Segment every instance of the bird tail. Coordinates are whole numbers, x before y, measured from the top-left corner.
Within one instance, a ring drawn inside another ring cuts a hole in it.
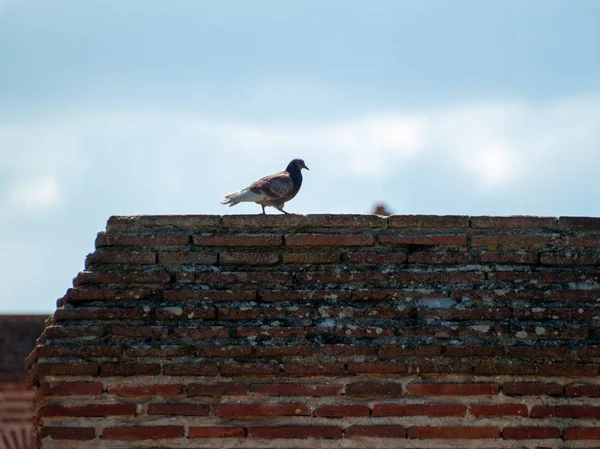
[[[248,189],[244,189],[239,191],[233,192],[225,195],[223,199],[220,203],[225,205],[229,204],[229,207],[235,206],[241,202],[251,202],[257,199],[257,195]]]

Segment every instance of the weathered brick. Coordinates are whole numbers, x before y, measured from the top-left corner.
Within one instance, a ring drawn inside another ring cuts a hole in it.
[[[310,409],[304,404],[219,404],[216,408],[216,415],[220,417],[231,418],[231,417],[266,416],[293,416],[310,415]]]
[[[600,397],[600,385],[582,384],[573,384],[565,386],[565,397],[578,397],[582,396],[593,397]]]
[[[245,384],[239,383],[209,383],[211,384],[203,383],[194,383],[187,386],[187,394],[189,397],[204,396],[211,396],[216,397],[226,395],[243,395],[247,393],[249,387]]]
[[[67,345],[45,345],[37,347],[38,357],[73,357],[89,359],[98,358],[114,358],[121,357],[123,353],[123,348],[120,346],[105,346],[105,347],[97,345],[75,345],[71,344]]]
[[[319,407],[313,411],[314,416],[319,417],[337,418],[348,417],[370,416],[370,410],[368,406],[363,404],[345,404],[343,405],[328,405]]]
[[[183,386],[182,384],[157,384],[141,385],[119,385],[109,386],[108,389],[109,393],[118,396],[126,397],[133,396],[179,396],[182,394]]]
[[[548,364],[540,364],[538,368],[538,374],[544,376],[584,377],[594,377],[598,375],[598,365],[594,364],[579,364],[557,363],[552,363]]]
[[[141,320],[147,318],[150,312],[143,309],[131,308],[119,308],[113,307],[109,308],[89,307],[90,308],[76,307],[78,308],[68,309],[61,308],[56,310],[53,316],[55,321],[72,320],[105,320],[109,321],[118,320],[128,321],[135,320]]]
[[[356,426],[351,426],[345,429],[345,435],[347,438],[362,437],[385,438],[405,438],[407,433],[405,427],[398,425],[354,425]]]
[[[380,243],[385,245],[406,246],[434,246],[451,247],[453,248],[466,246],[467,242],[467,238],[465,234],[429,234],[427,235],[380,235],[378,239]]]
[[[164,299],[168,301],[179,301],[186,300],[205,301],[216,302],[239,301],[252,301],[256,299],[256,290],[243,290],[166,290],[164,293]]]
[[[128,376],[151,375],[155,375],[160,374],[160,364],[156,363],[150,363],[146,364],[142,363],[103,363],[100,368],[100,377],[119,376]]]
[[[307,227],[316,228],[350,228],[354,229],[359,228],[385,228],[386,224],[386,218],[375,215],[336,214],[315,214],[313,215],[304,216],[304,223]]]
[[[345,389],[345,396],[383,396],[388,397],[401,396],[403,393],[403,389],[402,384],[386,382],[387,383],[356,383],[348,384]]]
[[[560,238],[560,234],[510,234],[506,235],[501,234],[497,235],[475,235],[471,237],[471,244],[474,249],[485,248],[493,250],[512,251],[543,249],[556,246]]]
[[[352,291],[344,290],[317,290],[311,289],[309,290],[302,289],[298,290],[259,290],[259,296],[262,301],[269,302],[299,301],[303,300],[310,301],[318,301],[335,300],[342,301],[350,299]]]
[[[150,234],[152,235],[130,234],[113,234],[99,233],[96,239],[95,246],[98,248],[112,246],[138,246],[142,247],[161,246],[184,246],[190,244],[190,236],[182,234],[174,234],[170,235],[166,234],[162,235]]]
[[[475,260],[471,253],[465,252],[415,252],[408,255],[408,263],[411,264],[444,265],[458,265],[474,263]]]
[[[523,404],[471,404],[469,407],[469,413],[474,416],[527,416],[528,412],[527,406]]]
[[[376,357],[378,348],[374,345],[362,345],[352,344],[348,345],[342,344],[335,344],[333,345],[326,345],[319,348],[318,352],[323,357],[333,357],[337,360],[348,359],[353,359],[357,357]]]
[[[248,434],[248,438],[263,438],[267,439],[284,438],[301,438],[338,439],[342,437],[342,428],[335,426],[281,426],[279,427],[249,427],[247,430]]]
[[[549,418],[553,417],[570,418],[600,418],[600,406],[587,406],[571,405],[549,406],[539,406],[537,405],[532,408],[530,416],[533,418]]]
[[[271,319],[278,318],[308,318],[310,313],[312,312],[311,308],[305,307],[275,307],[269,304],[257,307],[222,307],[218,308],[218,316],[220,320],[234,321],[241,320],[250,320],[262,318],[263,319],[267,318]]]
[[[507,382],[502,385],[502,392],[506,395],[536,395],[534,396],[543,395],[559,396],[563,394],[563,388],[560,384],[554,383],[530,382]]]
[[[217,215],[142,215],[140,216],[111,216],[107,223],[107,232],[147,232],[151,231],[156,232],[162,232],[175,230],[179,232],[204,230],[217,228],[221,222],[221,217]]]
[[[266,247],[281,246],[283,243],[283,239],[281,235],[267,234],[235,234],[231,235],[193,235],[193,244],[199,246],[212,247],[216,246],[221,247]]]
[[[343,255],[343,258],[346,263],[359,265],[363,264],[390,265],[405,264],[408,260],[407,254],[399,252],[351,252]]]
[[[256,375],[272,375],[280,373],[280,365],[272,363],[237,363],[231,362],[229,363],[223,363],[220,368],[221,370],[221,375],[226,377]]]
[[[309,396],[313,397],[330,396],[335,396],[340,394],[341,390],[341,385],[323,385],[301,384],[294,383],[292,384],[252,384],[250,387],[250,393],[274,396]]]
[[[370,362],[369,362],[349,362],[347,369],[349,374],[398,374],[405,373],[409,370],[406,365],[401,363]]]
[[[198,284],[203,284],[212,288],[228,288],[241,289],[250,287],[271,288],[278,288],[283,285],[290,285],[293,281],[291,273],[273,272],[259,272],[250,271],[246,272],[221,272],[197,273],[195,281]]]
[[[49,326],[44,329],[42,336],[48,339],[70,339],[82,337],[103,337],[106,333],[105,327],[99,326]]]
[[[296,337],[322,334],[326,332],[325,328],[311,327],[274,327],[270,328],[256,327],[242,327],[244,326],[236,328],[236,336],[244,338],[248,337],[267,338]]]
[[[339,263],[341,259],[341,254],[337,252],[310,251],[312,252],[287,252],[283,254],[283,264],[306,264],[310,265],[323,264],[330,264]]]
[[[187,416],[208,416],[210,409],[209,405],[205,404],[186,404],[178,403],[180,404],[166,403],[152,403],[148,405],[148,415],[164,415]]]
[[[39,416],[46,417],[95,417],[118,416],[135,416],[135,405],[129,404],[87,404],[85,405],[69,406],[49,405],[42,407],[38,412]]]
[[[489,383],[411,383],[406,386],[407,392],[414,395],[439,395],[462,396],[491,395],[496,395],[498,392],[498,385]]]
[[[296,345],[284,346],[258,346],[254,348],[254,357],[294,357],[307,356],[314,353],[314,349],[310,346],[306,344],[294,344]]]
[[[563,440],[600,440],[600,427],[576,427],[574,428],[565,428],[563,432]]]
[[[158,252],[158,263],[162,265],[217,265],[218,253],[214,253],[203,251],[189,251],[187,252],[179,251],[177,252]]]
[[[253,355],[253,347],[249,345],[239,345],[235,346],[231,345],[202,345],[200,346],[196,346],[195,351],[196,356],[206,358],[233,358],[248,357]]]
[[[473,307],[475,308],[452,308],[448,309],[444,308],[417,308],[417,317],[421,319],[432,319],[456,321],[471,320],[502,320],[510,318],[512,314],[511,309],[499,308]]]
[[[553,427],[503,427],[502,434],[503,439],[508,440],[544,439],[557,439],[561,437],[560,429]]]
[[[350,247],[373,246],[375,243],[375,239],[372,235],[362,234],[294,234],[285,236],[285,245],[289,247],[340,247],[338,246]]]
[[[113,325],[111,328],[112,335],[136,338],[150,338],[155,339],[160,337],[166,332],[166,328],[161,326],[148,326],[140,325],[136,326],[122,325]]]
[[[537,372],[536,367],[531,361],[525,360],[521,362],[510,360],[501,360],[486,359],[473,362],[473,371],[475,374],[494,375],[501,375],[505,374],[512,375],[533,375]]]
[[[40,430],[39,438],[49,437],[54,440],[91,440],[95,438],[96,434],[95,428],[83,427],[45,427]]]
[[[392,228],[414,228],[418,229],[439,228],[468,228],[470,225],[469,216],[455,216],[449,215],[445,216],[427,215],[393,215],[388,217],[389,227]]]
[[[82,363],[78,362],[74,363],[58,363],[36,362],[34,369],[34,375],[37,377],[48,375],[66,375],[75,376],[79,375],[83,376],[90,375],[95,376],[98,371],[98,363]]]
[[[127,264],[144,265],[155,264],[157,261],[157,257],[155,252],[145,250],[131,251],[120,251],[108,250],[100,248],[86,257],[85,265],[86,269],[95,264]]]
[[[205,362],[203,363],[172,363],[163,365],[162,371],[164,375],[179,376],[215,376],[218,372],[218,365],[215,363],[209,363]]]
[[[189,438],[193,439],[200,438],[244,438],[246,435],[246,429],[242,427],[189,427]]]
[[[459,404],[375,404],[373,407],[373,417],[392,416],[432,416],[436,417],[451,416],[465,416],[466,412],[466,406]]]
[[[216,312],[215,308],[211,307],[167,307],[163,308],[158,308],[154,310],[156,317],[166,319],[170,319],[183,320],[187,319],[194,320],[214,320],[216,317]]]
[[[101,383],[97,382],[56,382],[54,383],[45,383],[39,386],[42,395],[47,396],[45,395],[52,396],[54,395],[59,396],[69,396],[73,395],[86,396],[98,396],[102,394],[103,388]]]
[[[569,266],[595,266],[600,264],[600,253],[597,252],[591,253],[563,252],[549,252],[540,254],[540,261],[543,265],[564,267]]]
[[[516,346],[507,348],[506,353],[509,357],[534,359],[547,358],[557,358],[562,359],[567,358],[569,352],[569,348],[562,346],[544,346],[540,347],[524,346]]]
[[[559,217],[559,223],[560,227],[568,229],[593,230],[594,231],[600,230],[600,218],[594,217]]]
[[[394,328],[388,327],[355,327],[353,324],[352,327],[342,328],[337,328],[335,334],[341,337],[350,337],[362,339],[369,339],[385,337],[394,335]]]
[[[283,365],[283,372],[285,375],[298,376],[340,375],[344,373],[345,368],[344,363],[315,363],[311,364],[291,363],[287,363]]]
[[[500,432],[498,428],[494,427],[444,427],[416,426],[408,428],[407,437],[413,439],[496,439],[500,437]]]
[[[276,265],[280,263],[280,257],[279,253],[273,252],[221,252],[219,255],[219,265],[234,265],[239,266],[250,265],[248,266],[257,265]]]
[[[504,347],[496,346],[446,346],[444,350],[444,355],[452,357],[480,357],[499,356],[504,355],[505,351]]]
[[[180,327],[172,329],[173,334],[186,340],[195,340],[212,339],[216,338],[221,339],[228,339],[230,332],[229,328],[218,326],[210,326],[208,327]]]
[[[523,216],[499,216],[495,217],[489,216],[478,216],[470,218],[472,228],[477,229],[551,229],[556,227],[557,223],[555,217]]]
[[[179,438],[184,436],[184,426],[138,426],[136,427],[115,427],[105,428],[102,433],[102,438],[110,440],[126,440],[130,441],[139,440]]]
[[[510,251],[511,252],[505,251],[500,252],[496,251],[481,251],[477,256],[478,262],[484,264],[520,264],[535,265],[539,263],[539,254],[536,252]]]

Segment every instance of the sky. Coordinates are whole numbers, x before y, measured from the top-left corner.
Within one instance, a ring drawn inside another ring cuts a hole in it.
[[[223,0],[130,1],[116,0],[0,0],[0,253],[0,313],[50,313],[82,267],[86,254],[93,251],[94,239],[110,215],[260,213],[260,206],[245,203],[230,209],[218,204],[223,194],[243,188],[260,177],[283,170],[292,158],[303,158],[309,168],[300,193],[285,209],[294,213],[370,213],[378,201],[397,214],[544,215],[600,215],[600,2],[596,0]]]

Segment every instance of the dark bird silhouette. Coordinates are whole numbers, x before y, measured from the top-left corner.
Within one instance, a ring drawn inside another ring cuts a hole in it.
[[[254,202],[262,206],[262,214],[265,214],[265,206],[273,207],[286,214],[289,214],[283,208],[286,202],[294,198],[300,189],[303,179],[301,171],[303,168],[309,170],[302,159],[294,159],[288,165],[286,170],[272,175],[267,176],[253,183],[248,187],[238,191],[225,195],[220,204],[227,204],[231,207],[243,202]]]

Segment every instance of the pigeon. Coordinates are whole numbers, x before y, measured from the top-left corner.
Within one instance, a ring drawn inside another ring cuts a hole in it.
[[[285,204],[296,196],[302,184],[302,169],[309,170],[302,159],[294,159],[288,165],[286,170],[272,175],[267,176],[253,183],[249,186],[241,190],[225,195],[220,204],[227,204],[231,207],[243,202],[254,202],[262,206],[262,214],[265,214],[265,206],[271,206],[286,214],[289,214],[283,208]]]

